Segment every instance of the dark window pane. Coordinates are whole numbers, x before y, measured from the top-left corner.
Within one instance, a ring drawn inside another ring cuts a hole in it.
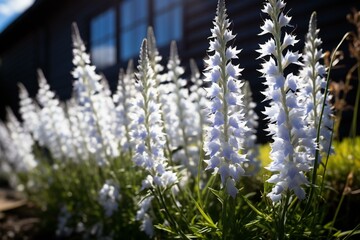
[[[161,10],[166,8],[168,6],[168,2],[170,1],[164,0],[155,0],[155,11],[157,12]]]
[[[165,45],[168,41],[169,35],[169,14],[170,13],[166,12],[165,13],[157,15],[155,21],[155,31],[156,35],[157,43],[159,46]]]
[[[99,30],[100,30],[99,26],[99,22],[97,21],[92,21],[91,24],[91,35],[90,39],[91,43],[95,42],[98,36],[100,35]]]
[[[148,0],[128,0],[123,2],[120,6],[120,13],[121,13],[120,17],[121,27],[124,28],[130,27],[140,21],[147,21],[148,11]]]
[[[181,0],[167,0],[169,1],[155,0],[155,15],[154,26],[158,45],[163,46],[167,44],[173,40],[180,40],[182,37],[183,20],[182,18],[183,10]]]
[[[115,12],[112,8],[111,11],[110,11],[105,15],[103,21],[104,19],[103,25],[104,23],[104,36],[111,35],[113,35],[115,32]]]
[[[120,42],[120,46],[119,53],[121,60],[126,61],[130,58],[138,55],[142,39],[146,36],[146,32],[148,24],[148,11],[149,13],[148,4],[149,0],[125,0],[120,6],[120,31],[120,36],[119,40]]]
[[[155,11],[157,12],[166,10],[166,9],[175,5],[181,4],[179,3],[183,0],[155,0]]]
[[[138,21],[144,19],[146,19],[148,15],[148,0],[133,0],[134,7],[133,5],[134,13],[134,21]]]
[[[131,35],[131,31],[126,31],[128,32],[123,32],[121,35],[121,46],[120,50],[121,54],[121,59],[123,60],[127,60],[131,55],[132,42]]]
[[[93,62],[97,67],[102,68],[113,65],[116,61],[116,53],[115,46],[116,48],[115,39],[115,13],[114,9],[110,9],[92,19],[90,24],[92,25],[90,27],[91,31],[90,35],[91,47],[91,57]]]
[[[172,39],[169,40],[180,40],[182,37],[183,20],[182,22],[183,16],[182,18],[183,11],[182,7],[178,7],[174,8],[171,14],[172,18],[172,25],[173,27],[171,28],[173,32],[172,35]]]
[[[121,27],[125,27],[130,25],[132,21],[131,20],[131,16],[133,13],[132,9],[132,5],[131,1],[124,1],[121,5],[120,13],[121,13],[120,17]]]
[[[120,38],[121,43],[120,54],[122,60],[125,61],[129,60],[129,58],[136,56],[139,54],[141,43],[143,39],[146,35],[147,26],[146,24],[143,24],[136,26],[133,28],[128,30],[121,33]]]

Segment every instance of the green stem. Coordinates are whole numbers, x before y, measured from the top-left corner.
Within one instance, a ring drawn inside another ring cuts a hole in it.
[[[319,196],[320,195],[321,197],[322,193],[322,192],[324,188],[325,178],[327,166],[328,162],[331,149],[333,137],[334,131],[331,132],[331,137],[328,152],[327,150],[327,155],[326,160],[324,166],[324,168],[322,178],[320,190]],[[334,127],[335,121],[334,123],[333,121],[333,129]]]
[[[308,200],[305,207],[304,212],[305,213],[308,209],[312,200],[314,193],[317,175],[317,171],[319,163],[318,164],[319,155],[319,151],[320,133],[322,120],[326,103],[327,95],[329,91],[330,75],[331,71],[331,67],[335,59],[335,54],[338,50],[339,48],[348,36],[351,33],[347,32],[343,37],[340,42],[335,49],[331,57],[329,70],[327,75],[326,84],[322,106],[320,117],[317,129],[316,141],[316,145],[317,147],[315,153],[315,158],[314,162],[312,178],[310,191]]]
[[[228,225],[229,219],[227,217],[227,213],[228,203],[230,196],[227,194],[226,189],[225,187],[223,190],[223,195],[226,197],[223,199],[222,210],[222,239],[225,240],[227,239],[228,231]]]
[[[181,228],[178,225],[177,221],[175,220],[167,207],[167,205],[164,198],[163,194],[160,188],[158,186],[156,190],[156,191],[159,198],[157,199],[159,199],[162,206],[163,207],[166,214],[170,223],[171,223],[176,231],[182,238],[183,239],[189,239],[183,232]],[[152,195],[156,196],[155,194]]]
[[[205,193],[204,206],[206,207],[207,205],[210,191],[207,189],[210,187],[212,188],[216,181],[217,177],[217,175],[212,175],[210,178],[203,191],[206,191],[202,194],[204,195]]]
[[[286,196],[282,210],[281,216],[279,224],[279,234],[278,239],[285,239],[286,231],[285,232],[286,220],[286,214],[288,209],[290,197],[290,192],[288,189]]]
[[[321,183],[320,188],[319,195],[321,198],[324,189],[325,179],[326,171],[329,158],[331,149],[334,132],[332,130],[331,135],[329,147],[327,152],[325,164],[323,166],[324,170],[323,171]],[[320,214],[313,214],[313,218],[311,226],[315,227],[316,225],[317,219],[322,215]],[[333,129],[334,129],[335,122],[333,122]]]
[[[222,60],[220,66],[221,81],[219,81],[219,85],[222,90],[223,97],[222,101],[223,105],[222,111],[224,118],[223,132],[224,134],[224,142],[228,142],[229,139],[228,132],[229,125],[228,120],[228,115],[229,111],[228,108],[228,104],[225,98],[228,92],[227,86],[228,78],[229,77],[226,70],[227,63],[226,56],[226,41],[224,36],[226,28],[225,28],[223,23],[221,22],[219,26],[218,26],[220,30],[220,36],[222,36],[219,40],[221,47],[220,51],[219,49],[220,56]]]

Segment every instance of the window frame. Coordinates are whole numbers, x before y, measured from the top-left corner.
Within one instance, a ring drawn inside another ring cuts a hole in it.
[[[92,20],[109,10],[113,9],[115,14],[114,27],[115,55],[115,59],[114,64],[103,67],[97,67],[103,71],[109,71],[106,69],[113,68],[118,68],[118,66],[126,64],[128,60],[133,59],[137,59],[140,48],[137,50],[135,54],[130,56],[126,59],[122,59],[120,51],[121,51],[121,33],[122,29],[121,14],[121,6],[125,0],[114,0],[109,2],[109,4],[104,4],[104,7],[99,8],[99,9],[88,16],[87,24],[88,28],[88,40],[89,52],[91,53],[94,45],[92,41],[92,28],[91,24]],[[180,38],[176,40],[180,49],[185,39],[184,33],[185,21],[184,17],[185,13],[186,0],[179,0],[175,2],[169,4],[164,9],[163,7],[160,11],[156,11],[156,0],[147,0],[148,2],[147,17],[145,17],[147,22],[146,29],[150,26],[152,26],[156,35],[155,23],[158,12],[163,13],[167,11],[171,10],[178,5],[182,6],[181,7],[181,19],[178,21],[181,21],[180,32]],[[167,54],[169,46],[173,38],[171,38],[165,44],[157,46],[160,51],[165,53],[163,55]],[[131,26],[135,26],[142,21],[138,19],[131,24]],[[157,40],[159,38],[156,36]]]

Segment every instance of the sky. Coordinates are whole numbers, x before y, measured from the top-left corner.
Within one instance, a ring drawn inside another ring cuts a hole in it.
[[[0,32],[1,32],[15,19],[23,12],[34,3],[35,0],[0,0]]]

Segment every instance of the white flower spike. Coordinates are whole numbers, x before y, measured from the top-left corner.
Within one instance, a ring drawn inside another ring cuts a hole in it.
[[[283,9],[285,5],[284,1],[276,0],[267,0],[264,5],[263,12],[269,15],[270,19],[265,20],[260,34],[270,34],[272,38],[257,50],[264,61],[260,70],[266,80],[265,83],[267,87],[265,94],[265,99],[270,101],[270,106],[265,108],[265,114],[270,123],[268,130],[273,139],[270,156],[273,162],[266,168],[275,174],[267,180],[270,183],[276,184],[268,195],[274,203],[281,200],[283,194],[289,190],[293,191],[299,199],[305,199],[305,192],[303,188],[308,182],[305,173],[310,171],[314,157],[314,152],[315,146],[313,138],[309,137],[309,126],[306,124],[304,110],[297,92],[299,85],[299,78],[292,73],[285,75],[284,70],[291,64],[300,64],[298,60],[300,56],[297,52],[293,52],[287,48],[293,45],[297,42],[294,36],[282,32],[284,27],[288,26],[291,18],[283,13]]]
[[[306,120],[308,123],[311,130],[310,134],[314,139],[317,134],[317,130],[319,126],[321,112],[324,101],[324,91],[326,84],[325,76],[326,70],[324,66],[319,62],[323,55],[322,49],[320,49],[322,41],[318,36],[319,30],[317,29],[316,16],[316,11],[311,16],[309,24],[309,30],[306,36],[306,40],[303,57],[303,67],[300,72],[301,84],[301,89],[300,93],[307,117]],[[324,112],[321,123],[320,130],[319,154],[318,159],[320,163],[322,154],[327,154],[330,149],[330,154],[334,151],[331,147],[331,140],[333,124],[331,102],[330,104],[331,96],[328,94],[325,101]]]
[[[207,164],[207,170],[213,170],[215,174],[220,174],[222,184],[226,189],[229,195],[235,198],[238,191],[236,187],[236,182],[245,172],[243,165],[246,161],[245,156],[239,153],[241,152],[246,129],[246,124],[242,107],[243,96],[241,92],[243,81],[238,79],[242,70],[237,65],[233,65],[232,60],[238,58],[237,55],[240,51],[233,47],[228,47],[229,42],[236,37],[229,28],[230,24],[227,15],[224,0],[219,0],[213,29],[211,29],[212,35],[210,38],[209,57],[206,61],[207,67],[205,70],[205,81],[210,82],[211,86],[208,90],[208,96],[211,100],[209,107],[210,114],[209,117],[210,126],[206,131],[206,138],[204,144],[204,149],[210,160],[204,160]]]

